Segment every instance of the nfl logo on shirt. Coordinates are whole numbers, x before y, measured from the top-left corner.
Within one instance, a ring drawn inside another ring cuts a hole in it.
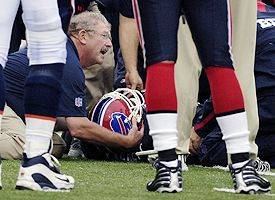
[[[76,97],[78,98],[75,98],[75,106],[80,107],[82,106],[82,100],[84,100],[80,97]]]

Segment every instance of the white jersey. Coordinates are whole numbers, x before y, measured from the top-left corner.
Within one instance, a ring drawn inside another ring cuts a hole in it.
[[[1,5],[0,10],[0,64],[4,67],[6,62],[8,53],[12,29],[13,24],[20,2],[22,3],[23,13],[23,17],[24,23],[26,27],[26,33],[29,48],[28,53],[30,60],[30,64],[40,64],[61,63],[65,63],[66,59],[66,36],[63,31],[59,14],[58,9],[57,0],[34,0],[0,0]]]

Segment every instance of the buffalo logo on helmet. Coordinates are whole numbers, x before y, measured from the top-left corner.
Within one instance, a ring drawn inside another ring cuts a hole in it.
[[[127,135],[129,131],[132,127],[131,123],[125,114],[120,112],[116,112],[111,115],[110,126],[111,130],[115,132],[120,133],[124,135]]]
[[[144,107],[145,107],[143,95],[140,92],[126,88],[120,88],[113,92],[107,94],[102,97],[99,101],[94,108],[91,116],[91,120],[96,123],[108,129],[120,134],[127,135],[132,127],[131,121],[132,117],[136,117],[138,122],[141,122],[142,114]]]

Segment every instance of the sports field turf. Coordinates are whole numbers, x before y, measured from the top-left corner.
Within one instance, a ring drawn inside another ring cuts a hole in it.
[[[70,192],[57,193],[49,192],[42,192],[20,191],[14,189],[16,179],[18,171],[19,161],[3,161],[3,173],[2,178],[4,189],[0,193],[0,200],[13,199],[23,200],[26,199],[30,200],[43,199],[57,200],[66,199],[66,200],[73,199],[77,200],[92,199],[100,200],[107,199],[111,200],[150,199],[155,199],[159,200],[166,199],[174,199],[202,200],[215,199],[219,200],[238,199],[275,199],[275,196],[257,195],[239,195],[214,191],[213,187],[222,188],[232,188],[231,179],[229,173],[222,170],[190,166],[188,172],[183,174],[184,178],[184,192],[176,194],[159,194],[145,191],[145,183],[153,177],[155,173],[150,164],[102,162],[83,160],[73,160],[61,159],[62,171],[73,176],[76,180],[76,184],[75,189]],[[275,193],[275,177],[267,176],[274,186],[271,193]]]

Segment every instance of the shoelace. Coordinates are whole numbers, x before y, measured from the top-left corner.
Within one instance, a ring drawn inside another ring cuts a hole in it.
[[[263,161],[259,159],[261,158],[257,158],[253,163],[254,166],[257,172],[270,172],[271,168],[269,163],[267,161]]]

